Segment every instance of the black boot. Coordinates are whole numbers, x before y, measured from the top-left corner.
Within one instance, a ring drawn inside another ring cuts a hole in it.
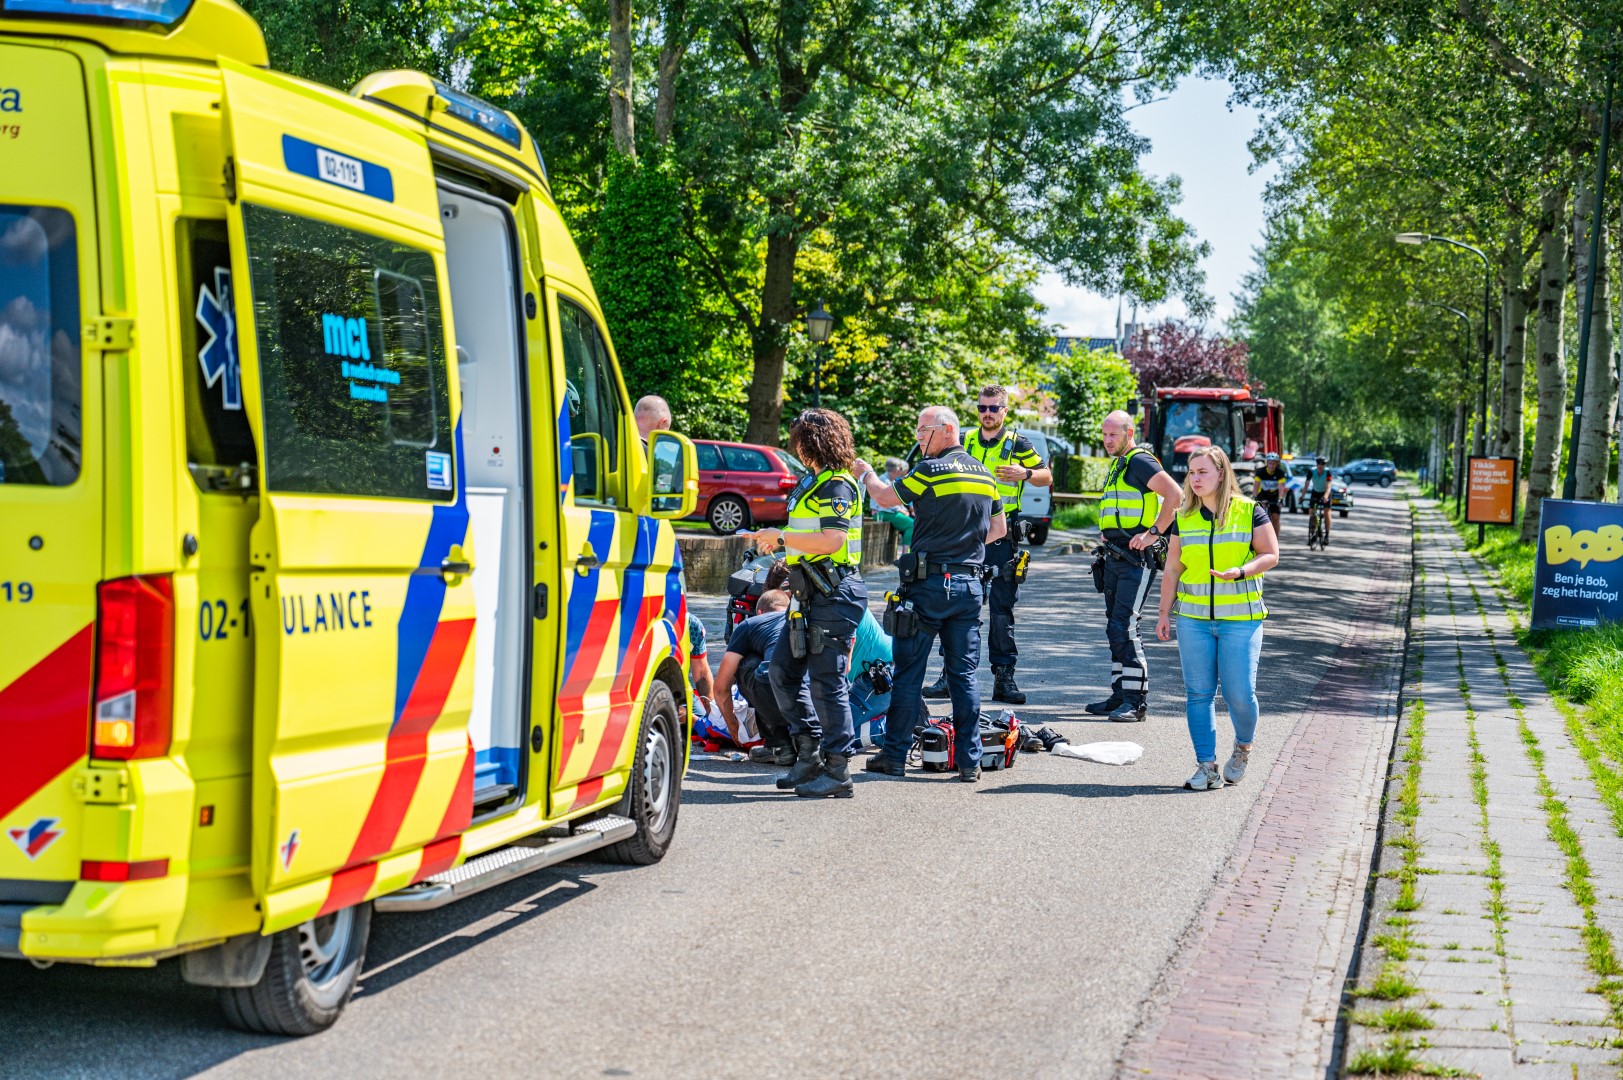
[[[1124,701],[1116,710],[1109,715],[1109,720],[1113,722],[1141,722],[1146,719],[1147,711],[1145,702]]]
[[[1014,666],[997,665],[992,668],[995,679],[992,700],[1018,705],[1026,703],[1027,697],[1017,686],[1014,679]]]
[[[1104,700],[1086,704],[1084,708],[1085,713],[1092,715],[1110,715],[1124,703],[1119,690],[1113,690],[1110,696]]]
[[[794,791],[797,796],[811,798],[848,798],[854,795],[853,785],[849,774],[848,755],[830,753],[824,756],[822,768],[816,777],[795,787]]]
[[[780,767],[792,767],[796,762],[796,753],[793,746],[771,746],[764,745],[751,748],[749,758],[750,762],[771,764]]]
[[[822,767],[822,756],[820,750],[820,740],[816,735],[796,735],[794,739],[797,760],[792,769],[784,775],[777,778],[776,785],[779,790],[789,790],[809,781],[818,775]]]
[[[944,668],[937,681],[923,688],[922,696],[927,699],[946,699],[951,695],[946,674]]]
[[[869,758],[864,765],[864,772],[880,774],[895,777],[902,777],[906,774],[904,764],[890,760],[882,752]]]

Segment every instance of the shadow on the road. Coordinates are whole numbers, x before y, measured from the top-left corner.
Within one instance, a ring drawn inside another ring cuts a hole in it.
[[[255,1050],[279,1045],[285,1039],[247,1034],[228,1027],[212,990],[185,984],[175,960],[148,969],[101,969],[64,964],[42,971],[21,963],[0,963],[0,1012],[7,1022],[0,1028],[0,1076],[116,1076],[122,1078],[176,1078],[192,1076]],[[581,875],[597,877],[631,868],[576,860],[565,869],[543,870],[436,911],[413,915],[379,915],[374,918],[366,963],[355,1000],[376,996],[593,891],[598,886]],[[82,1023],[63,1023],[69,1018],[94,1018],[95,1039],[86,1039]]]
[[[1175,785],[1116,785],[1089,783],[1068,784],[1062,783],[1026,783],[983,787],[979,793],[995,795],[1034,794],[1063,795],[1076,798],[1117,798],[1182,793],[1183,789]]]

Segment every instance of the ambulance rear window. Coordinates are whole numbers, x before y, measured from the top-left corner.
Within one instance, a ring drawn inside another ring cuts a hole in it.
[[[264,471],[270,490],[425,499],[449,499],[455,490],[449,395],[436,268],[428,252],[366,233],[254,205],[243,206],[264,417]]]
[[[75,226],[72,216],[61,209],[0,204],[0,483],[62,486],[74,482],[79,472],[82,427],[79,287]]]

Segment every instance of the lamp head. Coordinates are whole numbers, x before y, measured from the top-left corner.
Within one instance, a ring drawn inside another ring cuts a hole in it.
[[[818,344],[823,344],[827,342],[831,333],[834,321],[833,316],[826,311],[821,300],[817,308],[808,314],[807,319],[808,334],[812,342]]]
[[[1396,243],[1410,245],[1421,245],[1425,243],[1430,239],[1429,234],[1413,232],[1397,233],[1394,238]]]

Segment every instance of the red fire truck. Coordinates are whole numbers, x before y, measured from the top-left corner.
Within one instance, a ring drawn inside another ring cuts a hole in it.
[[[1157,387],[1153,396],[1141,403],[1140,436],[1181,484],[1191,450],[1213,444],[1221,446],[1231,459],[1244,488],[1249,492],[1251,471],[1260,466],[1266,453],[1283,451],[1282,429],[1283,407],[1279,400],[1253,396],[1249,387]]]

